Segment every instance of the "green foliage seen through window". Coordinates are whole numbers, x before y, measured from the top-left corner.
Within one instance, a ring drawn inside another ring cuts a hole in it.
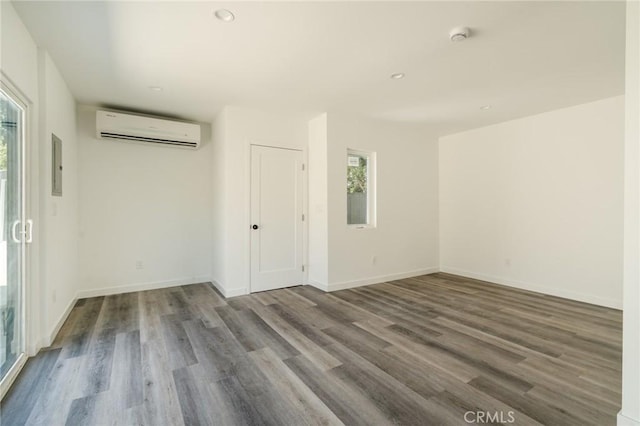
[[[358,157],[359,161],[359,166],[347,166],[347,189],[348,193],[367,192],[367,159],[363,157]]]

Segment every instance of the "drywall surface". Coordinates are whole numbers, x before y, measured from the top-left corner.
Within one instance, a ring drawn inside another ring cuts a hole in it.
[[[622,96],[568,108],[440,138],[440,262],[444,271],[587,302],[620,308],[622,304],[622,243],[624,100]]]
[[[225,295],[230,296],[249,293],[250,289],[250,154],[251,144],[302,150],[306,156],[308,133],[307,127],[308,117],[297,113],[275,112],[262,111],[237,107],[226,107],[223,112],[225,131],[224,153],[225,159],[225,200],[224,204],[225,228],[225,281],[220,284]]]
[[[203,125],[203,144],[197,150],[97,139],[95,125],[95,108],[82,106],[78,110],[79,173],[80,189],[80,296],[85,296],[207,281],[211,280],[212,192],[211,162],[212,152],[210,125]]]
[[[366,119],[344,114],[330,113],[327,119],[328,150],[327,163],[328,259],[329,290],[333,290],[423,274],[438,271],[438,142],[423,126]],[[347,225],[347,198],[346,187],[347,149],[352,149],[375,153],[376,161],[375,227],[359,229]]]
[[[309,145],[308,149],[309,155],[308,167],[309,209],[308,221],[309,233],[308,280],[317,286],[324,287],[329,285],[328,218],[327,198],[328,194],[328,166],[327,159],[328,151],[327,128],[327,114],[325,113],[309,121]]]
[[[226,283],[226,265],[227,261],[226,248],[227,242],[226,223],[227,219],[226,212],[227,187],[226,176],[227,172],[226,155],[226,111],[222,110],[217,116],[212,124],[212,173],[211,171],[212,182],[212,280],[217,287],[221,286],[221,283]]]
[[[0,5],[1,24],[0,29],[2,36],[0,40],[0,67],[3,73],[32,103],[37,104],[38,94],[38,56],[37,47],[31,36],[16,12],[11,2],[2,1]]]
[[[39,57],[41,81],[40,98],[41,103],[40,164],[40,232],[41,244],[40,259],[41,299],[46,331],[48,335],[47,344],[55,337],[56,327],[60,325],[68,312],[69,306],[75,299],[79,284],[78,241],[79,224],[78,209],[78,147],[76,137],[76,103],[60,73],[47,53],[40,51]],[[52,148],[51,143],[53,133],[62,141],[63,189],[62,196],[52,196]]]

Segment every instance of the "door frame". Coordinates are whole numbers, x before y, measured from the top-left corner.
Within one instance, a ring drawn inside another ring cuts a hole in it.
[[[34,188],[31,184],[33,171],[38,169],[31,152],[38,144],[33,142],[33,135],[37,133],[38,126],[33,103],[4,72],[0,70],[0,86],[23,110],[23,121],[22,126],[23,139],[21,149],[22,162],[21,173],[22,186],[21,195],[22,222],[26,224],[26,219],[31,216],[32,197]],[[0,400],[2,400],[24,366],[29,356],[35,355],[35,344],[32,333],[39,319],[32,318],[32,309],[34,293],[32,286],[32,277],[37,276],[36,263],[30,260],[33,251],[29,244],[23,243],[21,249],[21,273],[23,281],[21,299],[21,306],[23,317],[21,328],[23,351],[4,377],[0,382]]]
[[[302,256],[304,268],[302,276],[302,285],[308,285],[308,227],[309,220],[308,207],[308,152],[307,147],[298,147],[286,146],[267,142],[252,140],[247,144],[246,149],[245,162],[246,166],[245,175],[246,188],[245,207],[245,214],[244,223],[246,224],[245,231],[245,251],[248,261],[244,272],[248,285],[246,289],[246,294],[251,294],[252,290],[251,279],[251,268],[252,264],[251,251],[251,177],[252,168],[251,157],[252,147],[255,146],[301,152],[305,169],[302,176],[302,211],[305,218],[302,228]]]

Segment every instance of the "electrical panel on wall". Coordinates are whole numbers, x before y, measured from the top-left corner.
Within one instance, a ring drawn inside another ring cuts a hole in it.
[[[62,163],[62,142],[56,135],[52,134],[52,196],[62,196],[62,172],[63,168]]]

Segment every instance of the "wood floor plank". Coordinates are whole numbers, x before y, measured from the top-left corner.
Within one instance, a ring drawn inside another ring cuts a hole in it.
[[[123,401],[122,408],[127,409],[142,404],[143,400],[143,375],[141,353],[140,334],[139,330],[129,332],[116,335],[116,346],[113,363],[111,378],[113,385],[110,390],[112,392],[118,391],[118,397]]]
[[[331,370],[329,374],[337,378],[348,385],[355,392],[363,392],[366,397],[379,408],[392,423],[413,425],[422,424],[441,424],[445,423],[442,417],[426,408],[426,400],[406,386],[373,365],[358,355],[339,345],[331,345],[332,352],[344,361],[342,365]]]
[[[309,424],[304,417],[302,413],[296,410],[292,402],[282,396],[274,389],[272,384],[268,379],[264,371],[254,362],[249,357],[245,357],[237,366],[236,373],[236,377],[240,385],[246,392],[251,403],[259,414],[261,420],[261,424],[270,425],[302,425]]]
[[[66,426],[88,425],[95,425],[99,424],[100,420],[96,415],[96,400],[100,397],[97,395],[93,395],[73,400],[70,410],[65,423]]]
[[[265,374],[275,390],[283,397],[291,402],[299,413],[300,412],[307,422],[312,425],[341,425],[343,424],[333,412],[295,375],[269,347],[250,353],[250,357]]]
[[[73,328],[68,333],[69,342],[65,345],[61,356],[68,358],[84,355],[88,350],[96,323],[103,305],[104,297],[98,297],[96,298],[86,299],[85,303],[81,305],[81,315],[74,319]]]
[[[143,395],[144,401],[142,411],[143,425],[159,425],[166,424],[180,426],[184,424],[182,417],[181,407],[178,398],[175,383],[173,377],[167,374],[159,374],[159,372],[166,372],[170,371],[168,355],[162,342],[157,338],[143,343],[141,348],[142,354]]]
[[[12,392],[8,393],[2,401],[0,409],[1,417],[3,424],[16,425],[20,425],[25,424],[31,412],[38,402],[42,395],[44,388],[43,383],[47,380],[59,357],[62,349],[53,349],[46,351],[42,351],[39,356],[28,360],[21,373],[13,385]]]
[[[531,394],[526,396],[511,391],[492,380],[484,377],[478,377],[469,382],[470,385],[490,395],[545,425],[554,425],[579,426],[584,424],[584,420],[575,416],[568,415],[563,409],[559,409],[538,398],[534,398]]]
[[[41,383],[42,388],[41,395],[29,416],[25,424],[32,425],[53,425],[64,424],[70,409],[73,399],[76,398],[76,389],[73,384],[82,378],[83,357],[68,358],[66,359],[59,357],[55,365],[49,374],[48,378],[45,383]]]
[[[83,396],[89,396],[109,389],[116,341],[116,329],[113,328],[100,330],[92,347],[89,354],[85,357],[85,361],[80,379],[80,394]]]
[[[251,398],[235,376],[230,376],[211,383],[212,405],[217,417],[216,424],[225,425],[250,425],[260,426],[268,423],[266,418],[258,410],[254,405]]]
[[[517,425],[614,425],[621,404],[621,316],[619,311],[445,274],[432,274],[326,294],[308,285],[225,299],[208,283],[85,299],[77,302],[51,346],[30,360],[2,402],[0,420],[3,425],[81,426],[286,425],[461,425],[467,411],[512,415]]]
[[[245,352],[241,345],[236,341],[231,333],[221,328],[209,328],[205,327],[202,321],[189,321],[183,323],[197,359],[198,359],[198,364],[202,366],[202,373],[211,381],[217,381],[235,374],[236,366],[245,356]]]
[[[318,396],[329,409],[346,425],[388,425],[392,422],[377,407],[374,403],[359,392],[353,392],[345,383],[334,377],[326,374],[302,355],[285,360],[284,362],[306,385],[314,394]]]
[[[227,307],[216,308],[216,310],[228,329],[232,332],[237,341],[244,347],[246,351],[252,351],[266,347],[266,343],[263,341],[263,337],[259,334],[257,329],[249,324],[247,318],[241,317],[239,313],[230,306],[225,306]]]
[[[330,339],[323,338],[324,345],[317,345],[315,341],[308,338],[309,335],[314,336],[321,334],[313,332],[309,327],[304,328],[304,334],[296,328],[288,321],[279,314],[284,313],[287,318],[286,311],[280,311],[274,312],[273,308],[280,305],[274,304],[258,310],[257,314],[273,329],[289,343],[294,348],[300,353],[304,354],[323,370],[328,370],[341,364],[321,347],[330,343]]]
[[[176,369],[194,364],[198,362],[190,341],[183,326],[182,318],[177,314],[170,314],[161,317],[162,331],[163,337],[169,357],[171,369]]]
[[[266,345],[274,351],[282,359],[284,359],[301,354],[300,352],[275,330],[270,326],[258,315],[252,310],[246,310],[238,313],[238,314],[245,322],[247,324],[259,334]]]
[[[103,303],[100,316],[96,327],[99,329],[110,328],[114,328],[119,332],[126,332],[139,329],[139,292],[121,294],[106,296]]]
[[[195,379],[188,367],[185,367],[173,370],[173,377],[176,387],[176,389],[181,408],[184,424],[187,426],[196,426],[212,424],[206,411],[199,408],[209,405],[205,396],[198,390],[195,384]]]

